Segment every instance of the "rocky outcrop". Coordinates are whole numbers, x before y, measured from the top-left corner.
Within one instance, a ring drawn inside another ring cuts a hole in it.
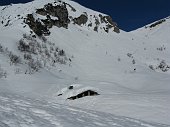
[[[32,14],[28,14],[26,20],[25,18],[25,23],[28,24],[31,29],[39,36],[45,35],[45,36],[50,34],[50,32],[47,27],[48,26],[44,26],[39,20],[34,19],[33,15]]]
[[[98,32],[98,28],[100,24],[99,19],[95,16],[94,15],[95,20],[95,24],[94,31]]]
[[[47,28],[52,28],[53,24],[54,25],[52,21],[53,20],[46,18],[48,19],[41,20],[45,25]]]
[[[150,25],[149,27],[152,28],[160,24],[161,24],[167,20],[163,19],[161,20],[160,20]]]
[[[103,24],[104,23],[108,24],[106,28],[105,29],[106,32],[108,32],[110,28],[114,27],[114,32],[119,33],[120,33],[120,31],[118,27],[117,23],[113,22],[112,18],[109,16],[103,16],[100,14],[99,13],[100,20]]]
[[[52,25],[57,25],[55,26],[67,28],[70,21],[68,17],[68,11],[66,7],[66,5],[64,2],[63,4],[54,6],[50,3],[46,4],[48,5],[44,5],[44,8],[38,9],[37,9],[36,13],[44,16],[50,16],[50,15],[58,18],[58,20],[50,20],[48,17],[48,20],[44,20],[42,21],[46,23],[44,24],[48,24],[48,27],[49,25],[51,29]]]
[[[37,8],[36,13],[41,15],[46,16],[47,14],[46,10],[43,8],[39,9],[38,10]]]
[[[81,14],[78,18],[74,18],[73,21],[75,24],[79,25],[86,24],[87,20],[88,22],[88,18],[85,14]]]
[[[120,33],[120,29],[116,26],[114,28],[114,32],[119,33]]]
[[[38,36],[45,35],[50,35],[50,33],[49,29],[53,27],[53,26],[62,27],[67,29],[69,24],[71,23],[74,24],[81,26],[83,25],[89,29],[96,31],[96,32],[103,31],[107,32],[107,33],[111,30],[117,33],[120,33],[120,31],[116,23],[111,20],[113,19],[109,16],[104,15],[104,17],[102,14],[96,15],[90,15],[85,12],[83,12],[77,17],[73,17],[75,16],[71,14],[74,13],[76,13],[76,9],[69,4],[64,2],[59,1],[57,2],[45,4],[43,8],[40,8],[36,10],[36,13],[33,17],[33,14],[28,14],[25,20],[25,23],[29,25],[29,26]],[[69,9],[69,7],[72,12],[73,13],[69,13],[67,9]],[[36,14],[37,14],[41,15],[42,19],[37,15]]]
[[[59,23],[60,21],[60,26],[63,27],[67,28],[68,24],[70,21],[68,18],[68,11],[66,7],[66,5],[64,2],[63,5],[61,5],[53,6],[52,4],[48,4],[44,6],[45,9],[48,14],[58,18]]]
[[[69,4],[68,3],[64,3],[69,6],[73,12],[76,12],[76,9]]]
[[[36,12],[38,14],[43,15],[41,16],[46,16],[46,19],[40,19],[38,20],[33,17],[33,14],[28,14],[26,20],[25,18],[25,23],[28,24],[31,29],[39,36],[46,35],[50,35],[49,27],[50,28],[52,28],[54,26],[67,28],[70,21],[68,17],[68,11],[66,7],[66,5],[64,2],[63,4],[54,6],[50,3],[46,4],[48,5],[44,5],[44,8],[37,9]],[[58,17],[57,18],[57,20],[52,20],[50,16]]]

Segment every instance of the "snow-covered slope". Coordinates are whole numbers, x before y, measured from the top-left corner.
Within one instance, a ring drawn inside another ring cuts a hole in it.
[[[49,103],[45,101],[39,100],[35,100],[21,96],[10,94],[5,93],[0,93],[0,126],[3,127],[57,127],[86,127],[84,126],[93,127],[101,126],[106,127],[137,127],[151,127],[149,126],[156,127],[169,127],[166,125],[146,122],[139,120],[121,116],[117,116],[110,114],[99,112],[88,110],[84,110],[80,108],[70,107],[63,105],[62,105],[55,103]]]
[[[107,126],[118,126],[117,123],[120,123],[119,118],[123,118],[124,126],[142,126],[164,126],[156,124],[150,124],[155,122],[169,125],[170,113],[170,84],[170,49],[169,38],[168,34],[170,30],[169,24],[170,20],[168,17],[165,22],[152,28],[142,28],[128,33],[118,29],[117,24],[112,21],[107,15],[88,9],[72,1],[67,0],[57,1],[36,0],[31,3],[10,5],[1,7],[0,18],[0,91],[3,97],[7,96],[8,100],[16,100],[7,94],[8,93],[20,96],[25,96],[26,101],[34,104],[28,106],[36,108],[40,105],[41,101],[45,100],[45,105],[51,106],[49,110],[46,107],[40,106],[43,112],[33,113],[29,111],[25,111],[17,104],[5,102],[1,105],[14,105],[17,107],[10,109],[15,111],[19,110],[19,119],[23,113],[34,120],[40,118],[36,125],[39,126],[43,124],[47,125],[51,119],[64,119],[63,123],[72,121],[69,125],[65,124],[62,126],[71,126],[73,122],[85,126],[80,118],[80,122],[74,119],[65,119],[67,113],[72,117],[71,111],[67,108],[72,105],[76,111],[76,106],[87,112],[100,117],[93,123],[92,116],[84,117],[86,123],[90,119],[89,126],[98,126],[102,125]],[[67,100],[68,97],[78,94],[84,90],[94,90],[98,92],[98,96],[85,97],[74,100]],[[124,121],[127,117],[149,121],[148,125],[136,121],[131,124],[126,124],[126,120]],[[117,125],[111,124],[102,118],[108,115],[110,120]],[[14,118],[8,118],[17,125],[18,120],[14,114]],[[61,115],[61,117],[50,113],[54,110]],[[3,111],[0,111],[2,119],[6,119],[10,113],[7,113],[7,117],[3,117]],[[38,99],[38,102],[28,100],[28,98]],[[119,115],[124,117],[111,116],[108,113]],[[98,125],[94,124],[99,120],[103,122]],[[51,107],[55,103],[59,103],[57,107]],[[76,86],[68,90],[69,85]],[[64,113],[62,118],[62,113],[57,110],[61,109]],[[112,117],[118,120],[113,122]],[[0,120],[3,127],[4,121]],[[60,13],[54,11],[56,8]],[[34,115],[36,114],[45,116],[37,116]],[[46,117],[45,111],[48,113]],[[73,117],[80,117],[76,115]],[[59,15],[61,13],[64,15]]]

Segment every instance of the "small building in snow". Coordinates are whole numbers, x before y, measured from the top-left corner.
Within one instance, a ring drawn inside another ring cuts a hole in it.
[[[72,96],[66,99],[73,100],[87,96],[93,96],[100,95],[98,93],[92,90],[88,90],[84,91],[76,95],[77,96]]]

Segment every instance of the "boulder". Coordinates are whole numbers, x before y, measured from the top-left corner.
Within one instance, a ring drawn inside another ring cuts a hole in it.
[[[78,25],[86,24],[87,20],[88,22],[88,17],[84,14],[82,14],[78,17],[73,19],[73,22]]]

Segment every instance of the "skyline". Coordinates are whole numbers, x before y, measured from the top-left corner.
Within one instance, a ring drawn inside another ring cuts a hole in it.
[[[168,0],[150,0],[149,2],[146,0],[140,1],[130,0],[126,1],[122,0],[107,0],[107,2],[106,2],[95,0],[86,1],[82,0],[72,0],[82,5],[93,10],[110,15],[113,19],[113,21],[117,23],[120,29],[124,30],[125,31],[131,31],[144,26],[153,22],[161,19],[170,16],[170,7],[169,9],[170,1]],[[0,5],[7,5],[13,3],[25,3],[33,0],[1,0],[0,3]]]

